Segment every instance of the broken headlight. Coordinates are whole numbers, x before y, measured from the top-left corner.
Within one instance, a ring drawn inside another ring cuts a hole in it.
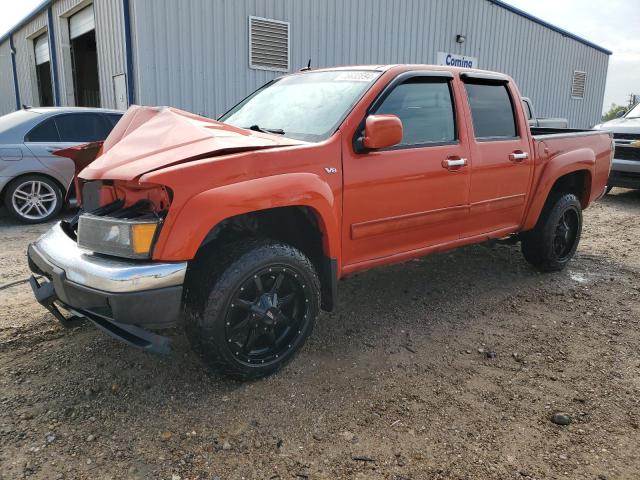
[[[79,217],[77,236],[78,245],[83,248],[97,253],[135,259],[147,259],[151,256],[153,244],[161,222],[160,218],[136,219],[127,219],[97,216],[90,214],[84,214]]]

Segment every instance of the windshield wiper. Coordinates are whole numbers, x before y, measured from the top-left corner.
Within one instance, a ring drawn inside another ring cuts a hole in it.
[[[244,127],[250,130],[257,131],[264,133],[270,133],[274,134],[283,135],[285,134],[285,131],[281,129],[269,128],[263,128],[258,125],[253,125],[249,127]]]

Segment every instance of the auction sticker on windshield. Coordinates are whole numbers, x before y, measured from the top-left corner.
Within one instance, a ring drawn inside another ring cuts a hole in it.
[[[338,74],[334,79],[334,81],[353,81],[370,82],[377,78],[379,74],[378,72],[360,71],[348,71]]]

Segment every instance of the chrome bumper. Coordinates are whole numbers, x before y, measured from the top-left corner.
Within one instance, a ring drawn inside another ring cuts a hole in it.
[[[188,262],[165,263],[161,262],[145,262],[117,259],[96,254],[78,247],[77,243],[65,234],[58,223],[36,241],[29,248],[34,250],[36,254],[65,272],[66,279],[78,285],[110,293],[121,293],[138,292],[182,285],[184,280]]]
[[[623,159],[613,158],[611,171],[621,172],[636,173],[640,174],[640,161],[634,160]]]

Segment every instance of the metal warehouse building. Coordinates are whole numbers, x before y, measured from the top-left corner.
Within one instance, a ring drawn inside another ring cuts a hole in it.
[[[611,52],[497,0],[53,0],[47,0],[0,40],[0,114],[28,105],[98,106],[125,109],[129,104],[170,105],[212,117],[218,116],[246,95],[282,72],[293,72],[307,65],[309,58],[313,67],[353,64],[420,63],[451,63],[504,72],[515,78],[523,94],[532,98],[540,116],[568,117],[572,127],[590,127],[600,120],[608,63]]]

